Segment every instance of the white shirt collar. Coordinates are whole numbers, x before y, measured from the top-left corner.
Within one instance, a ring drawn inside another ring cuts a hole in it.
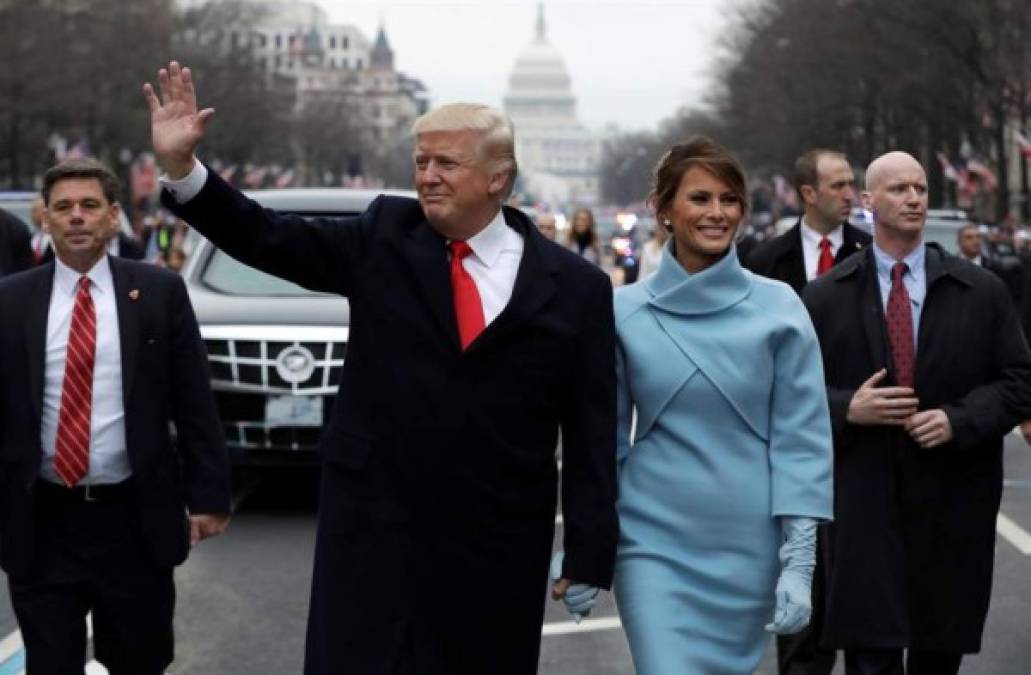
[[[815,249],[819,250],[819,244],[824,235],[809,226],[804,217],[801,219],[801,230],[803,242]],[[826,235],[832,246],[832,250],[837,251],[843,243],[843,224],[839,224]]]
[[[59,258],[55,255],[55,277],[54,281],[55,287],[70,296],[74,296],[77,291],[79,280],[82,274],[63,263]],[[90,278],[93,288],[105,293],[113,292],[113,279],[106,252],[85,275]]]
[[[503,212],[499,210],[495,216],[482,231],[466,240],[473,252],[482,263],[488,267],[494,267],[502,253],[507,250],[520,250],[521,237],[515,230],[508,226],[504,218]]]

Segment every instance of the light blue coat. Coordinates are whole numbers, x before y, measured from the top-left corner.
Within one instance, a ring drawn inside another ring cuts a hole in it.
[[[714,266],[690,276],[665,247],[658,272],[645,281],[618,290],[615,298],[619,423],[617,448],[621,534],[614,587],[638,675],[753,673],[769,639],[762,626],[772,619],[780,537],[776,516],[805,516],[829,520],[832,514],[832,452],[830,422],[818,341],[805,308],[788,285],[743,270],[733,250]]]

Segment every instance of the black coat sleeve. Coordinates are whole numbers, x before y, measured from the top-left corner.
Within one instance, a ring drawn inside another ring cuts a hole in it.
[[[615,335],[612,290],[608,280],[600,275],[593,275],[594,281],[579,337],[579,352],[571,376],[575,384],[562,421],[562,499],[566,553],[562,575],[574,581],[607,588],[611,586],[618,532],[618,519],[616,513],[616,450]]]
[[[1031,419],[1031,356],[1020,326],[1020,320],[1004,285],[1000,280],[993,278],[988,288],[993,320],[990,330],[994,338],[994,379],[973,389],[958,401],[943,406],[952,427],[955,445],[960,448],[974,448],[995,442],[1021,421]]]
[[[263,208],[221,179],[216,172],[209,170],[207,180],[200,193],[185,203],[179,204],[167,190],[162,193],[163,204],[220,248],[241,262],[271,274],[291,281],[311,290],[349,295],[357,262],[362,260],[377,209],[383,197],[376,199],[361,216],[350,218],[306,218],[293,214],[286,214]]]

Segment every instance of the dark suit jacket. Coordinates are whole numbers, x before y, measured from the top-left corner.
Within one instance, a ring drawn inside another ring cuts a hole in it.
[[[183,562],[189,549],[186,509],[193,513],[229,513],[228,459],[211,389],[205,351],[183,281],[176,274],[145,264],[109,257],[115,288],[120,333],[126,444],[143,535],[155,564],[167,568]],[[49,264],[0,280],[0,438],[0,564],[10,575],[24,575],[32,569],[34,556],[33,495],[41,464],[41,411],[44,389],[46,326],[55,266]],[[174,424],[178,436],[173,443],[168,424]]]
[[[799,295],[807,282],[802,244],[801,217],[796,225],[783,234],[760,243],[754,247],[744,260],[744,266],[752,272],[788,283]],[[843,229],[843,242],[835,257],[835,266],[870,243],[871,239],[870,235],[846,222]]]
[[[828,537],[826,615],[821,642],[827,647],[910,648],[934,651],[977,652],[989,601],[995,540],[995,521],[1002,491],[1002,449],[1004,435],[1031,412],[1031,355],[1022,337],[1017,316],[1004,284],[992,274],[943,251],[937,244],[927,244],[926,272],[927,288],[917,339],[915,389],[922,410],[940,408],[950,417],[954,441],[924,451],[899,427],[853,425],[847,421],[847,408],[857,388],[881,367],[892,368],[872,247],[807,285],[803,295],[821,343],[830,401],[835,451],[835,516]]]
[[[35,263],[31,247],[31,234],[25,224],[15,216],[5,211],[0,208],[0,277],[12,274],[33,267]]]
[[[521,211],[505,208],[505,221],[523,237],[525,247],[509,305],[464,352],[459,346],[444,238],[427,222],[416,200],[381,195],[357,218],[307,220],[262,209],[211,172],[201,193],[183,206],[164,195],[165,205],[228,253],[247,264],[315,290],[342,294],[350,299],[351,322],[348,353],[333,413],[322,435],[323,479],[306,663],[306,673],[523,673],[536,673],[548,562],[553,538],[557,480],[555,449],[561,427],[563,460],[562,489],[566,554],[565,577],[600,586],[610,586],[618,528],[615,510],[615,356],[612,294],[609,280],[598,268],[543,238]]]

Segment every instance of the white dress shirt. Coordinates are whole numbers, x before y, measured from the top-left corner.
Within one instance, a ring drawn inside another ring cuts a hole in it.
[[[207,168],[199,161],[195,161],[193,169],[184,178],[177,180],[172,180],[165,174],[159,175],[159,180],[162,186],[170,192],[178,203],[185,203],[197,195],[205,184],[208,174]]]
[[[801,225],[802,244],[806,276],[808,281],[814,280],[817,276],[819,258],[821,253],[820,242],[825,236],[809,226],[803,218]],[[826,236],[830,243],[830,252],[832,257],[836,256],[843,243],[843,224],[839,224]]]
[[[121,482],[131,475],[126,446],[123,399],[120,336],[114,286],[109,261],[105,254],[87,274],[91,281],[91,292],[96,314],[96,340],[91,417],[91,432],[89,458],[89,471],[82,484],[104,484]],[[54,469],[55,447],[71,320],[81,274],[55,258],[55,270],[46,331],[46,348],[41,439],[44,454],[40,476],[54,483],[63,483]]]
[[[490,324],[503,310],[511,298],[524,247],[524,240],[520,234],[506,224],[503,214],[500,210],[485,228],[466,241],[473,253],[465,257],[462,262],[464,268],[475,282],[483,307],[485,326]]]
[[[489,325],[502,311],[510,300],[524,247],[523,237],[505,223],[503,214],[500,210],[485,228],[467,241],[473,253],[463,258],[463,266],[475,283],[483,306],[485,325]],[[208,175],[207,168],[198,161],[191,172],[181,180],[172,180],[162,176],[161,183],[179,203],[185,203],[198,194],[203,187]]]

